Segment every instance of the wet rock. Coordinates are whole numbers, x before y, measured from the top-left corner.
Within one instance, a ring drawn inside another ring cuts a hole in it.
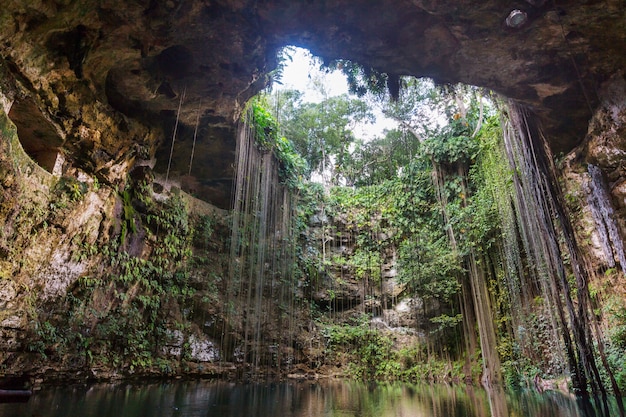
[[[191,360],[199,362],[217,362],[220,358],[220,353],[219,349],[214,342],[204,337],[199,337],[195,335],[191,335],[188,342],[189,344],[190,354]]]

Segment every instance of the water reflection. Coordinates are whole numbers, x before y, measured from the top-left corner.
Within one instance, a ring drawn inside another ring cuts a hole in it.
[[[100,384],[89,387],[48,387],[35,393],[27,404],[0,404],[0,417],[58,417],[73,416],[96,417],[177,417],[205,417],[209,416],[232,417],[252,416],[261,417],[459,417],[586,417],[597,416],[593,410],[583,411],[572,397],[554,392],[539,394],[534,392],[506,393],[500,389],[487,391],[475,387],[436,385],[417,385],[393,384],[365,385],[347,381],[294,382],[259,384],[238,384],[215,381],[195,381],[137,385],[129,384]]]

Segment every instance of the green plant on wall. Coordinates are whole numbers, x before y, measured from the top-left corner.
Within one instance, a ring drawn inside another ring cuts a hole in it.
[[[184,322],[186,317],[167,316],[173,302],[183,311],[191,311],[196,290],[191,284],[188,263],[192,255],[191,247],[194,230],[198,230],[203,239],[209,239],[212,232],[211,220],[207,217],[199,219],[196,227],[192,227],[185,201],[178,195],[161,202],[152,199],[150,188],[145,183],[129,185],[120,195],[123,206],[119,236],[98,249],[93,245],[84,245],[75,258],[83,260],[94,256],[102,256],[104,262],[99,263],[91,273],[83,276],[69,289],[62,307],[66,313],[63,327],[57,324],[60,319],[54,312],[39,309],[35,316],[29,349],[46,356],[55,355],[55,360],[71,360],[63,356],[72,352],[81,352],[85,365],[96,361],[131,372],[154,366],[171,333],[168,329],[177,321]],[[141,230],[149,244],[152,255],[146,259],[140,251],[135,255],[128,252],[127,244],[128,236]],[[95,307],[94,303],[108,305],[105,309]],[[142,208],[139,212],[135,206],[138,202]],[[163,357],[159,363],[163,367]]]
[[[369,316],[362,315],[349,324],[343,325],[331,325],[326,327],[325,332],[329,354],[336,354],[343,351],[348,355],[349,372],[353,377],[365,380],[386,380],[397,379],[400,369],[400,365],[397,361],[394,352],[392,339],[376,330],[369,327]]]
[[[298,188],[301,184],[302,180],[302,176],[306,167],[306,162],[302,156],[296,151],[292,142],[287,138],[279,134],[280,128],[276,119],[268,109],[270,105],[265,96],[260,95],[251,100],[248,105],[250,110],[250,121],[255,133],[256,142],[258,147],[267,152],[272,152],[279,162],[281,180],[292,189]]]
[[[81,200],[87,192],[89,188],[87,184],[76,179],[72,177],[62,176],[58,181],[55,186],[55,190],[58,197],[61,194],[66,194],[71,202],[75,202]]]
[[[121,193],[122,203],[122,213],[121,226],[120,241],[122,245],[126,243],[126,239],[129,234],[134,234],[136,231],[135,218],[134,220],[135,211],[132,204],[132,190],[126,189]]]
[[[453,300],[460,288],[457,276],[462,272],[457,254],[450,248],[445,237],[437,233],[428,234],[423,228],[419,234],[410,239],[404,240],[400,246],[398,259],[399,269],[399,281],[407,285],[411,291],[425,298],[430,298],[445,302]]]

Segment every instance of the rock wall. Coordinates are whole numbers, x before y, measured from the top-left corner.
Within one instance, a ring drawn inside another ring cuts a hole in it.
[[[624,238],[626,234],[626,107],[626,82],[622,74],[618,73],[602,85],[599,92],[601,104],[596,110],[590,122],[588,131],[582,143],[569,153],[557,159],[565,195],[565,199],[568,204],[579,242],[595,276],[594,290],[604,294],[608,298],[614,296],[625,297],[626,252],[624,250]]]
[[[398,249],[391,238],[381,231],[373,238],[379,242],[379,250],[368,254],[375,255],[376,259],[363,259],[364,250],[359,244],[359,234],[375,233],[370,230],[359,228],[352,213],[336,213],[332,217],[319,212],[311,218],[311,225],[306,234],[307,247],[305,251],[315,265],[315,270],[309,272],[307,277],[311,287],[305,297],[311,299],[328,319],[336,323],[349,323],[365,314],[373,317],[372,326],[395,333],[408,333],[422,336],[421,343],[427,343],[428,339],[423,337],[436,327],[429,319],[447,312],[436,300],[426,301],[406,288],[406,285],[398,281],[396,253]],[[372,219],[371,230],[381,229],[374,224],[380,219]]]
[[[71,337],[58,332],[63,313],[80,311],[66,305],[75,291],[99,311],[112,311],[127,304],[119,294],[142,303],[135,295],[154,295],[145,283],[115,281],[123,275],[123,266],[110,264],[121,252],[111,244],[123,245],[141,267],[162,268],[163,227],[151,222],[179,188],[201,199],[182,197],[197,229],[201,216],[220,212],[204,205],[207,201],[222,209],[229,206],[235,147],[235,126],[244,102],[267,84],[267,75],[276,65],[275,52],[286,43],[305,46],[326,59],[348,58],[394,76],[401,75],[431,76],[442,83],[459,81],[490,88],[526,105],[539,117],[555,153],[572,151],[563,160],[563,178],[593,263],[597,271],[611,271],[609,252],[619,264],[620,256],[615,239],[601,238],[590,210],[584,207],[592,183],[588,163],[601,169],[620,236],[624,237],[626,215],[624,81],[626,39],[624,7],[618,1],[550,2],[450,1],[388,0],[379,2],[341,0],[317,2],[230,0],[77,1],[69,0],[6,1],[0,11],[0,264],[0,362],[5,370],[45,372],[45,356],[64,369],[90,373],[89,355],[123,349],[98,340],[89,351],[90,335],[76,328]],[[222,231],[211,238],[212,257],[187,276],[186,283],[174,282],[178,288],[193,288],[197,296],[174,297],[163,306],[158,329],[171,331],[164,345],[185,356],[185,347],[171,323],[182,323],[192,356],[215,358],[211,337],[222,326],[218,317],[223,313],[211,297],[219,293],[219,278],[223,267],[219,260],[228,235]],[[505,19],[514,8],[526,13],[527,21],[517,28],[508,27]],[[352,283],[342,290],[349,301],[364,297]],[[105,366],[130,368],[137,352]],[[69,343],[85,343],[69,357],[61,348]],[[168,233],[181,239],[192,239],[190,233],[177,235],[170,221]],[[195,126],[199,126],[195,158],[191,159]],[[152,187],[147,194],[135,193],[142,181]],[[160,272],[175,273],[178,267],[173,264]],[[186,316],[185,311],[205,311],[197,316]],[[184,241],[181,247],[194,251],[194,245]],[[150,195],[151,204],[140,195]]]
[[[1,110],[0,115],[0,231],[0,361],[4,374],[24,374],[62,380],[109,379],[121,372],[126,376],[137,368],[162,374],[180,372],[183,365],[187,373],[218,373],[215,368],[189,367],[195,363],[214,364],[219,358],[219,348],[214,338],[222,329],[219,295],[226,260],[224,243],[229,232],[225,212],[190,196],[170,184],[160,185],[149,167],[139,166],[118,186],[100,183],[96,177],[76,168],[65,168],[62,173],[48,172],[26,153],[19,138],[18,129]],[[144,326],[153,326],[153,331],[164,332],[157,340],[149,334],[141,334],[134,344],[149,343],[135,352],[116,345]],[[156,296],[159,320],[146,316],[148,297]],[[136,310],[138,323],[124,323],[124,317]],[[4,103],[11,103],[6,97],[2,97]],[[179,201],[178,206],[170,204],[174,200]],[[183,262],[191,266],[180,267]]]

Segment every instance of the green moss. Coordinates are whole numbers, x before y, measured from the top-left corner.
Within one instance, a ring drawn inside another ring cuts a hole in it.
[[[99,256],[102,260],[76,282],[69,290],[65,298],[57,307],[58,311],[50,311],[49,307],[37,309],[29,337],[30,349],[43,355],[54,361],[62,362],[72,355],[79,355],[86,365],[95,362],[108,367],[131,371],[156,367],[171,370],[176,366],[174,359],[162,356],[163,347],[170,343],[171,328],[190,330],[189,316],[193,312],[196,290],[191,284],[188,263],[192,255],[191,249],[193,230],[190,223],[187,206],[181,197],[175,196],[164,202],[153,201],[148,187],[138,186],[133,188],[133,184],[120,194],[123,203],[121,239],[112,239],[104,246],[76,243],[80,248],[73,259],[83,261]],[[127,233],[138,232],[141,226],[152,253],[148,259],[130,254],[124,243]],[[203,232],[210,233],[210,223],[204,218]],[[59,189],[68,199],[72,186]],[[141,204],[141,211],[137,210],[136,204]],[[181,310],[189,313],[181,315]]]

